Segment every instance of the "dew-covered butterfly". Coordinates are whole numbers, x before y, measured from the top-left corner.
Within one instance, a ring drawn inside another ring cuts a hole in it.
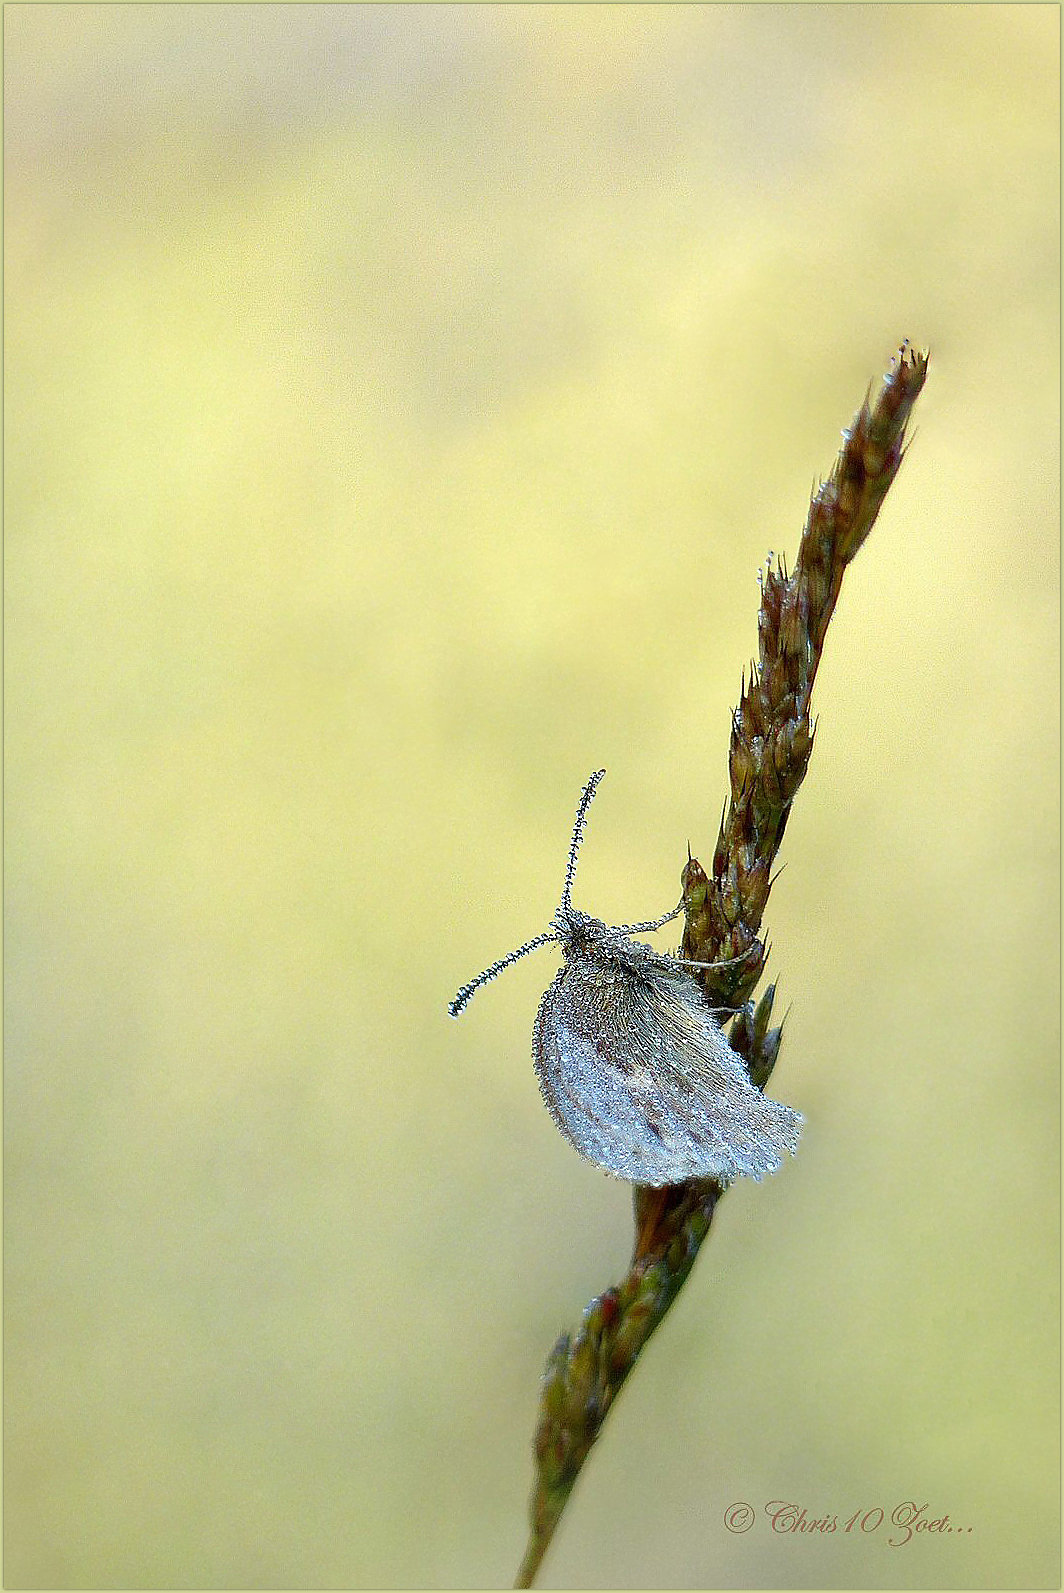
[[[588,809],[605,770],[592,774],[581,795],[570,847],[562,898],[549,929],[490,966],[458,991],[448,1010],[457,1018],[476,990],[531,951],[552,941],[560,944],[565,962],[541,1000],[531,1037],[535,1069],[543,1097],[558,1127],[579,1153],[611,1173],[635,1183],[662,1186],[702,1176],[725,1181],[744,1175],[758,1180],[780,1168],[784,1151],[796,1151],[802,1117],[796,1110],[766,1097],[751,1081],[743,1060],[731,1047],[687,968],[702,965],[663,955],[631,935],[660,928],[680,914],[683,903],[657,921],[612,927],[572,907],[571,892]]]

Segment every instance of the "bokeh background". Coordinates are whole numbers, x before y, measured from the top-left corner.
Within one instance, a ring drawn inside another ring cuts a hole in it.
[[[729,711],[755,643],[756,575],[770,549],[794,555],[812,482],[904,335],[934,351],[911,452],[845,588],[817,687],[818,739],[766,919],[788,1029],[772,1089],[808,1117],[800,1155],[767,1185],[732,1190],[685,1291],[625,1391],[575,1493],[541,1579],[545,1586],[1013,1587],[1058,1585],[1058,24],[1054,6],[5,7],[7,553],[6,1586],[506,1586],[522,1553],[539,1374],[554,1337],[626,1266],[630,1195],[573,1155],[542,1109],[529,1059],[530,1021],[556,960],[541,951],[449,1022],[446,1001],[479,968],[546,925],[559,894],[573,808],[589,770],[608,767],[582,860],[576,901],[613,922],[658,914],[675,900],[687,842],[708,861],[724,796]],[[912,1500],[958,1528],[900,1546],[842,1529],[850,1515]],[[763,1513],[773,1499],[840,1521],[835,1535],[773,1535]],[[759,1512],[753,1531],[730,1537],[722,1516],[739,1499]]]

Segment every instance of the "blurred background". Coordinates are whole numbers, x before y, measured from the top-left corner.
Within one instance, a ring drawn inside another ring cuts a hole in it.
[[[666,911],[688,846],[709,863],[725,792],[729,713],[756,642],[757,572],[771,549],[794,557],[813,481],[830,471],[843,429],[905,335],[933,352],[910,453],[843,591],[814,698],[820,729],[765,921],[787,1034],[771,1091],[807,1115],[800,1155],[769,1183],[730,1191],[692,1277],[612,1413],[543,1569],[543,1586],[1034,1587],[1059,1585],[1058,8],[1046,6],[6,6],[7,557],[6,1586],[507,1586],[524,1546],[539,1373],[556,1335],[625,1270],[631,1239],[630,1191],[579,1161],[542,1109],[529,1057],[532,1016],[558,960],[542,950],[449,1021],[456,986],[549,922],[581,783],[605,764],[577,882],[577,904],[616,923]],[[845,1520],[910,1500],[956,1528],[898,1546]],[[776,1499],[840,1521],[835,1535],[773,1534],[763,1510]],[[758,1512],[749,1534],[728,1535],[723,1512],[740,1499]]]

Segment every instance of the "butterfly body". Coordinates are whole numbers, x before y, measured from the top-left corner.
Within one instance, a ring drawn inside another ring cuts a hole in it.
[[[742,1059],[732,1050],[693,978],[682,965],[616,928],[571,909],[559,909],[553,922],[566,961],[542,998],[533,1029],[533,1060],[541,1092],[557,1126],[581,1154],[618,1177],[649,1185],[665,1185],[696,1177],[713,1177],[726,1181],[743,1174],[757,1180],[779,1168],[785,1151],[795,1151],[802,1117],[796,1111],[770,1099],[752,1084]]]

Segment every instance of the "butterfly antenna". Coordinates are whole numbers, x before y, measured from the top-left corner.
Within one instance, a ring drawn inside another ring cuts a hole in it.
[[[578,851],[583,838],[588,810],[598,785],[606,773],[605,769],[600,769],[591,775],[582,792],[576,816],[567,865],[565,883],[561,904],[562,909],[571,908],[571,892],[575,876]]]
[[[478,988],[495,978],[508,967],[535,949],[557,939],[556,934],[551,930],[538,936],[494,963],[468,983],[462,986],[450,1004],[448,1009],[452,1018],[457,1018]]]

